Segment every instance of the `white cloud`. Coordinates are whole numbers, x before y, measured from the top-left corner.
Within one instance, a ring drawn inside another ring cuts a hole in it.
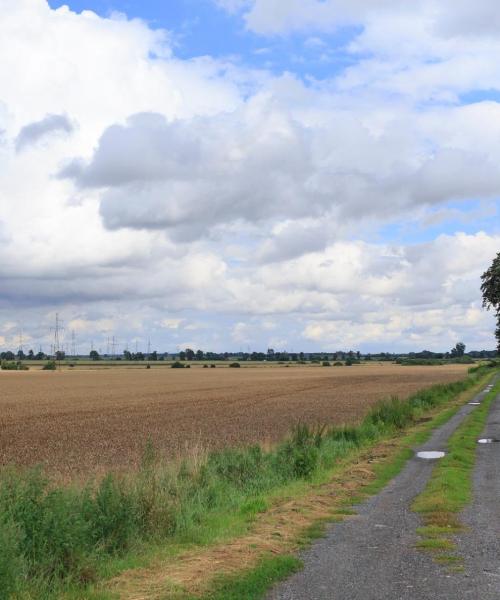
[[[12,322],[12,310],[23,311],[32,331],[32,340],[46,340],[56,307],[87,344],[93,331],[126,340],[160,331],[164,343],[176,346],[183,331],[196,328],[196,344],[222,348],[235,344],[267,345],[271,329],[275,345],[299,348],[300,343],[379,344],[432,343],[466,335],[487,345],[490,317],[478,309],[478,276],[498,250],[499,238],[495,233],[449,233],[423,244],[387,243],[375,235],[385,225],[428,218],[430,209],[452,215],[449,202],[480,198],[495,219],[500,187],[500,105],[486,101],[467,107],[450,104],[461,92],[500,86],[494,20],[484,21],[492,5],[482,1],[473,20],[466,3],[460,3],[452,16],[449,2],[432,12],[425,1],[409,6],[389,1],[218,2],[224,8],[244,12],[248,27],[260,33],[281,34],[304,27],[310,31],[332,30],[347,23],[363,24],[350,47],[351,54],[363,53],[364,58],[326,82],[305,84],[291,74],[276,77],[210,58],[179,60],[172,51],[169,33],[121,16],[105,19],[87,11],[77,15],[66,8],[52,10],[44,0],[0,1],[0,131],[0,329],[10,344],[16,335],[3,322]],[[308,34],[307,46],[320,47],[320,39]]]

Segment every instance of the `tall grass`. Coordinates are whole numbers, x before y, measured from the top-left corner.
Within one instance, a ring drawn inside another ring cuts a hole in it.
[[[378,403],[358,426],[319,428],[297,425],[288,438],[267,452],[260,447],[230,448],[208,454],[201,462],[185,461],[177,465],[161,463],[150,443],[147,447],[140,469],[128,477],[109,474],[99,482],[85,486],[53,486],[39,469],[25,471],[6,469],[0,472],[0,599],[49,597],[64,581],[76,585],[86,585],[97,577],[99,562],[110,557],[124,554],[137,542],[167,542],[175,536],[190,536],[216,512],[240,512],[263,496],[291,482],[310,478],[320,471],[329,469],[352,451],[408,427],[426,411],[442,404],[473,385],[486,372],[484,367],[471,373],[466,379],[455,383],[440,385],[418,392],[405,401],[394,398]]]

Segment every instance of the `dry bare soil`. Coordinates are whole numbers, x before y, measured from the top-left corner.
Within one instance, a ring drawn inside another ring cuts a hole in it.
[[[0,372],[0,464],[32,465],[41,464],[55,477],[72,478],[137,465],[148,438],[166,455],[173,456],[202,449],[253,442],[271,442],[282,438],[295,422],[322,423],[350,423],[358,421],[376,401],[391,395],[407,396],[418,389],[437,383],[454,381],[465,376],[466,367],[459,365],[423,367],[406,367],[389,364],[332,368],[312,367],[266,367],[231,369],[112,369],[99,371],[21,372]]]

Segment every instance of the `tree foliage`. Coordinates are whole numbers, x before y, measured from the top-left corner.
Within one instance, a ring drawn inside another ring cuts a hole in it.
[[[497,350],[500,354],[500,252],[499,252],[488,269],[481,277],[482,281],[481,290],[483,298],[483,307],[489,310],[491,309],[495,312],[497,319],[497,325],[495,333],[497,341]]]

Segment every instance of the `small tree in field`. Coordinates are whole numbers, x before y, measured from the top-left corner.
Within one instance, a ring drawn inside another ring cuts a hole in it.
[[[481,276],[482,282],[481,288],[483,299],[483,307],[489,310],[490,309],[494,310],[497,318],[497,324],[495,334],[497,342],[497,352],[500,353],[500,251],[493,261],[491,267]]]
[[[451,351],[451,356],[454,357],[460,357],[464,356],[466,347],[464,343],[460,342],[456,344],[456,345]]]

